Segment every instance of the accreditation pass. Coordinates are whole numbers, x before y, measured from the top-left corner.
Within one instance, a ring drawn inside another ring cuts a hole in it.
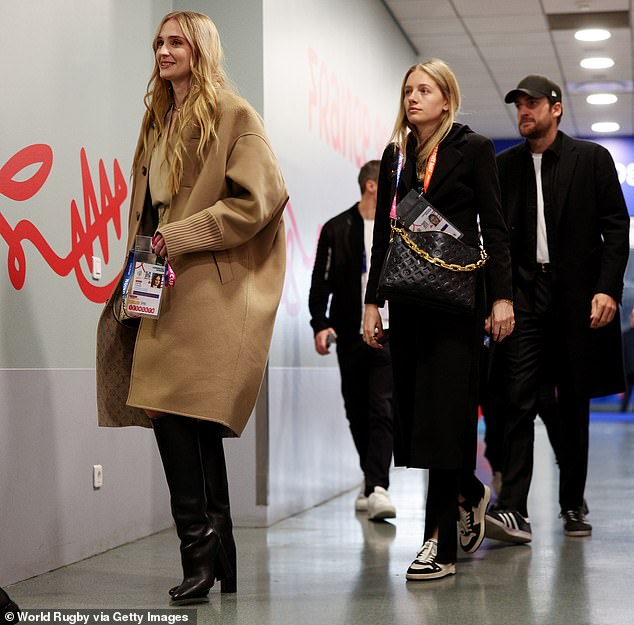
[[[153,264],[140,260],[135,260],[135,264],[134,271],[126,301],[126,313],[132,316],[145,316],[153,318],[159,318],[160,304],[164,283],[165,265]]]

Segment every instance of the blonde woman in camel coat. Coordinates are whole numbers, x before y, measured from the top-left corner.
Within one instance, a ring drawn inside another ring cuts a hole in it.
[[[221,65],[222,54],[216,28],[207,16],[190,12],[175,12],[163,17],[154,42],[156,64],[146,98],[147,108],[134,161],[127,250],[133,248],[136,234],[153,236],[155,252],[168,260],[176,276],[175,286],[164,288],[159,319],[144,318],[134,325],[119,322],[120,283],[100,317],[97,341],[97,392],[99,425],[116,427],[134,425],[154,428],[171,496],[172,510],[181,544],[183,582],[169,591],[173,601],[204,599],[217,578],[221,580],[223,593],[236,591],[236,551],[232,533],[222,436],[240,436],[254,406],[263,377],[276,311],[281,297],[285,266],[285,243],[283,211],[288,198],[284,180],[257,113],[228,87]]]

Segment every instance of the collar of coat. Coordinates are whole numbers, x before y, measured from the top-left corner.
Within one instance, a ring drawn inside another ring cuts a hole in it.
[[[468,136],[474,132],[466,125],[454,123],[449,133],[440,143],[436,165],[425,197],[433,197],[434,190],[442,184],[452,171],[464,159],[462,148],[468,140]],[[407,141],[406,152],[406,160],[399,185],[399,200],[412,186],[419,186],[416,175],[416,138],[414,133],[410,133]]]

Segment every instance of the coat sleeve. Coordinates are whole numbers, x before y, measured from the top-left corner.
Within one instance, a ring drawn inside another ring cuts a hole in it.
[[[595,167],[597,184],[596,195],[599,206],[599,224],[603,242],[601,257],[601,266],[595,292],[608,294],[618,302],[621,301],[623,289],[623,278],[629,256],[629,240],[630,220],[627,208],[612,157],[608,151],[597,144],[595,154]]]
[[[251,239],[279,214],[288,200],[286,189],[275,155],[264,137],[254,131],[239,135],[228,154],[225,173],[229,194],[213,205],[182,220],[163,225],[159,231],[164,237],[170,256],[200,251],[229,249],[242,245]],[[213,146],[209,158],[214,159]]]
[[[331,223],[326,223],[322,229],[319,238],[309,294],[309,309],[311,316],[311,325],[315,334],[320,331],[328,328],[332,325],[327,315],[328,305],[333,289],[334,249]]]
[[[370,271],[364,300],[366,304],[375,304],[380,307],[384,306],[385,301],[378,298],[377,293],[379,279],[390,240],[390,211],[394,193],[395,173],[395,144],[390,144],[385,149],[382,157],[380,167],[374,228]]]
[[[485,271],[487,282],[487,297],[489,308],[496,299],[513,299],[512,289],[510,243],[508,230],[502,213],[500,187],[498,179],[494,147],[489,139],[480,136],[480,142],[476,149],[478,153],[474,160],[474,181],[481,229],[484,247],[489,256]]]

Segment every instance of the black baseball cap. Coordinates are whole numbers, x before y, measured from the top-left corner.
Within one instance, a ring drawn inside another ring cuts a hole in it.
[[[555,83],[546,77],[541,75],[529,75],[524,78],[518,83],[517,88],[512,90],[505,95],[505,103],[513,103],[519,94],[525,94],[533,98],[540,98],[545,97],[549,99],[551,103],[561,102],[561,88]]]

